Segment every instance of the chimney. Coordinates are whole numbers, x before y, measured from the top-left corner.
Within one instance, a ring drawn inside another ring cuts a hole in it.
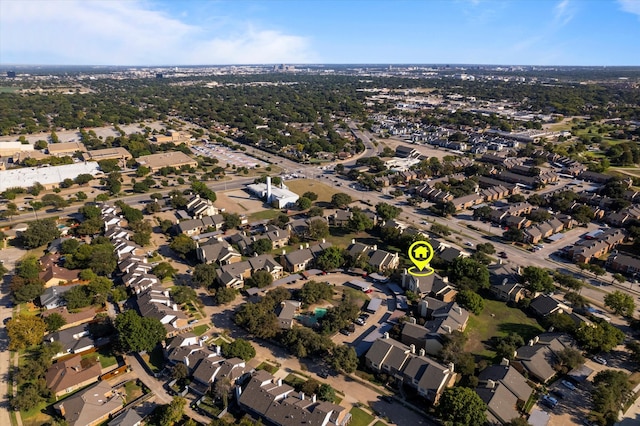
[[[266,200],[268,204],[271,200],[272,194],[271,181],[271,177],[267,176],[266,179]]]
[[[178,309],[178,307],[176,303],[174,303],[173,306],[173,311],[177,311]]]
[[[510,363],[509,359],[505,358],[502,358],[501,362],[500,363],[501,366],[507,366],[507,368],[510,364]]]
[[[421,348],[419,351],[419,356],[425,356],[426,352],[424,348]]]
[[[410,346],[410,352],[413,354],[415,354],[415,346],[416,345],[412,344]]]
[[[277,380],[277,384],[278,386],[282,386],[282,380],[281,378]]]
[[[377,244],[374,244],[373,247],[373,251],[377,251]]]
[[[275,232],[275,236],[278,237],[279,236],[279,232],[277,229]]]
[[[534,339],[534,344],[538,343],[539,341],[539,336],[536,336]]]
[[[305,400],[305,396],[304,392],[300,392],[299,396],[300,400]]]
[[[446,333],[450,334],[452,333],[452,329],[451,326],[447,325],[443,325],[443,328],[448,332]]]
[[[311,397],[311,401],[312,403],[316,403],[316,396],[314,393]]]
[[[301,250],[305,247],[301,244],[299,246],[300,251]]]
[[[534,342],[533,339],[532,339],[528,341],[528,346],[533,346]]]
[[[326,241],[324,237],[322,240],[323,245],[325,242],[326,244]]]
[[[446,283],[450,282],[448,280],[448,276],[444,276],[446,277],[441,277],[442,282]]]
[[[282,255],[286,255],[286,249],[282,249]]]
[[[387,332],[383,333],[383,339],[389,339],[389,334],[390,333]],[[53,337],[52,340],[53,342]]]
[[[305,246],[306,249],[310,248],[309,247],[309,243],[307,242]]]
[[[462,308],[458,306],[456,307],[455,308],[456,312],[460,315],[462,315]]]
[[[416,324],[416,319],[413,317],[409,317],[408,322],[412,324]]]
[[[490,389],[494,389],[496,386],[496,382],[494,380],[490,379],[488,379],[486,385],[486,387]]]
[[[453,373],[455,371],[455,367],[454,363],[451,362],[447,364],[447,367],[449,371]]]
[[[352,239],[351,242],[351,244],[355,244],[356,240],[355,242],[355,239]]]

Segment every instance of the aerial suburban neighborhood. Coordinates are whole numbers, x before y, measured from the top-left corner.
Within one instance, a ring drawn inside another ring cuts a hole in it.
[[[638,70],[551,67],[443,66],[283,66],[89,68],[72,72],[8,70],[1,82],[0,127],[0,268],[3,275],[0,373],[7,378],[0,389],[6,399],[7,425],[324,425],[631,425],[640,423],[640,277],[640,115]],[[431,244],[433,274],[413,274],[409,247],[420,240]]]

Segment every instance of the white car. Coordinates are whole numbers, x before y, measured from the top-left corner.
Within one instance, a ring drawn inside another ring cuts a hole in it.
[[[602,365],[607,365],[607,361],[603,358],[598,356],[596,356],[592,359],[596,362]]]
[[[562,385],[568,389],[573,391],[577,389],[576,388],[574,384],[566,380],[562,380],[561,383]]]

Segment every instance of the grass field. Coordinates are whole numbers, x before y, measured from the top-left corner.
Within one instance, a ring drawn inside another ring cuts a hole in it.
[[[250,214],[249,216],[249,220],[252,221],[264,220],[268,220],[272,219],[276,217],[280,214],[280,211],[275,209],[271,209],[269,210],[265,210]]]
[[[350,426],[366,426],[370,424],[374,419],[374,417],[363,410],[357,407],[353,407],[350,412],[352,416],[351,423],[350,421]]]
[[[95,352],[82,356],[82,359],[89,358],[94,358],[98,357],[102,368],[106,368],[112,366],[117,365],[116,357],[111,354],[110,351],[104,349],[97,352]]]
[[[287,384],[293,387],[304,384],[306,381],[306,379],[304,379],[294,374],[288,374],[283,381]]]
[[[299,195],[309,191],[316,193],[318,197],[317,201],[322,202],[330,202],[332,196],[340,191],[330,186],[313,180],[303,179],[299,179],[297,180],[288,181],[285,183],[289,188],[290,190]]]
[[[14,93],[19,91],[20,89],[21,88],[15,87],[0,86],[0,93]]]
[[[268,372],[273,375],[274,374],[278,371],[278,367],[277,366],[267,362],[263,362],[255,369],[259,370],[263,370]]]
[[[128,403],[134,400],[139,397],[143,394],[143,390],[142,389],[136,382],[137,381],[130,381],[125,384],[126,398],[126,403]]]
[[[209,328],[210,327],[206,324],[202,324],[195,327],[194,327],[192,332],[197,336],[200,336],[206,332]]]
[[[471,315],[466,329],[468,340],[465,350],[487,358],[494,358],[496,354],[491,348],[488,341],[493,337],[498,336],[505,336],[510,333],[516,333],[522,336],[525,342],[544,330],[535,319],[529,318],[520,309],[508,307],[503,301],[485,300],[485,306],[483,311],[479,316]]]

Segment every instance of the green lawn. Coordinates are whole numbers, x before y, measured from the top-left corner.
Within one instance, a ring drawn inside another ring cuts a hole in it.
[[[202,324],[193,328],[192,332],[197,336],[200,336],[206,332],[209,328],[210,327],[206,324]]]
[[[333,195],[336,193],[340,192],[339,189],[334,188],[325,184],[313,180],[303,179],[296,179],[298,180],[287,181],[286,184],[289,188],[292,191],[299,195],[301,195],[308,191],[316,193],[318,197],[317,201],[322,202],[330,202]]]
[[[260,370],[264,370],[268,372],[273,375],[274,374],[279,370],[278,366],[265,362],[263,362],[255,369]]]
[[[466,333],[469,339],[465,348],[466,350],[478,355],[488,358],[495,358],[495,353],[491,348],[488,341],[495,336],[504,336],[510,333],[516,333],[522,336],[525,342],[544,331],[535,319],[529,317],[519,309],[508,307],[505,302],[485,299],[485,306],[483,311],[479,316],[471,315],[467,326]]]
[[[370,424],[374,419],[374,417],[363,410],[357,407],[353,407],[350,412],[352,416],[351,423],[350,421],[350,426],[366,426]]]
[[[249,221],[269,220],[272,219],[276,218],[281,212],[279,210],[273,209],[269,209],[271,210],[265,210],[253,213],[249,215]]]
[[[154,372],[159,372],[164,366],[164,361],[165,363],[163,352],[162,354],[162,349],[158,346],[151,352],[142,355],[143,359],[146,361],[150,368]]]
[[[304,384],[307,380],[300,377],[294,374],[288,374],[283,381],[287,384],[293,387]]]
[[[126,403],[129,403],[139,397],[143,394],[143,390],[142,387],[137,384],[135,380],[131,380],[133,381],[130,381],[125,384],[126,398]]]
[[[101,363],[101,368],[106,368],[112,366],[117,365],[117,360],[115,356],[111,353],[109,349],[104,349],[104,348],[96,352],[91,353],[82,356],[82,359],[91,358],[95,358],[99,357],[100,365]]]

